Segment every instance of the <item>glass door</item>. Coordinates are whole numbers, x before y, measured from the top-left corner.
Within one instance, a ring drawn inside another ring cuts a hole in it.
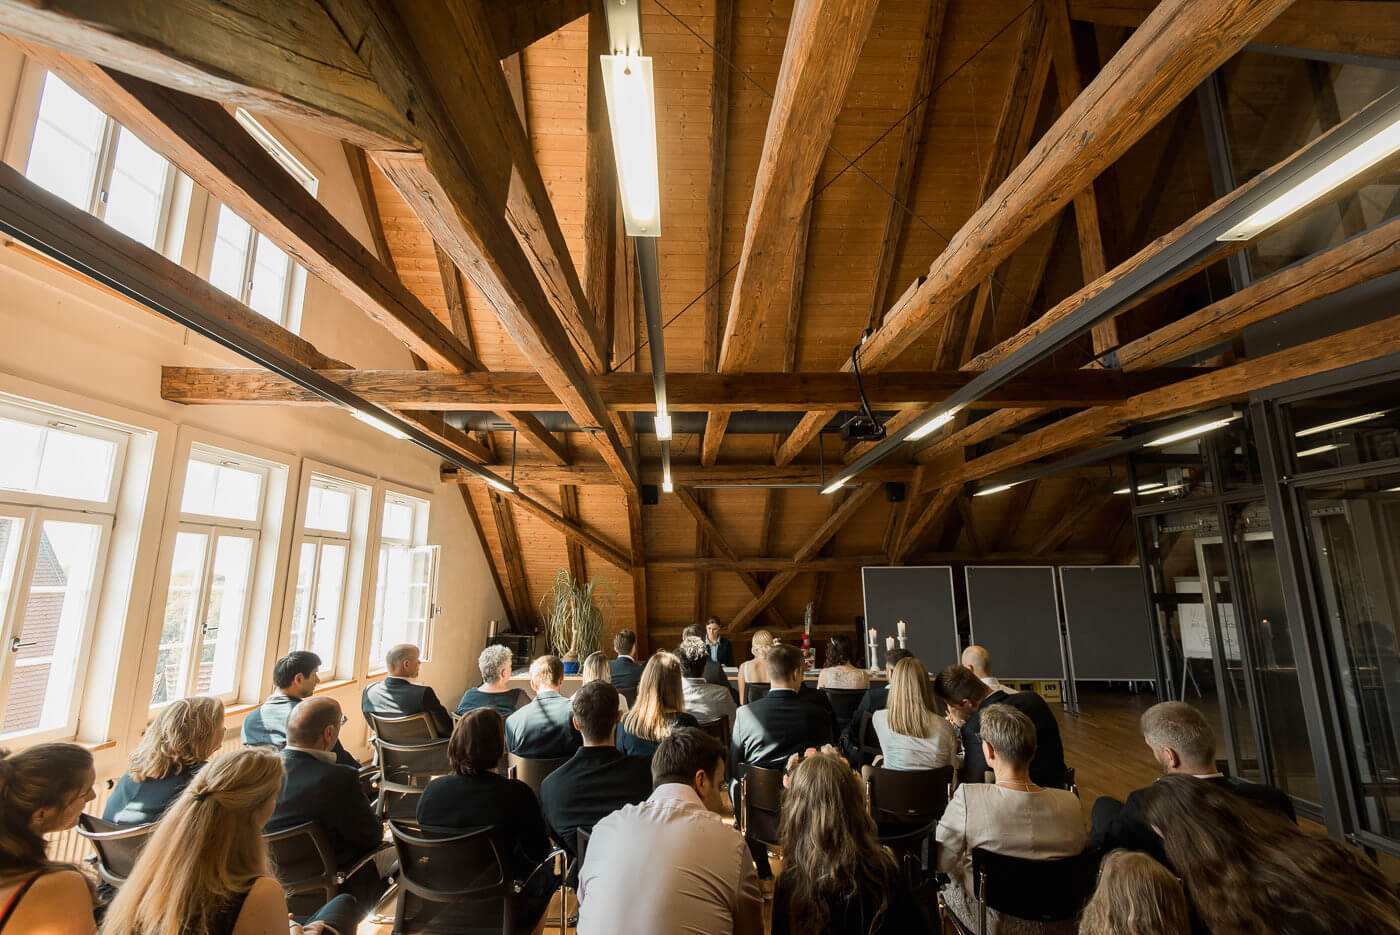
[[[1197,539],[1195,546],[1200,582],[1212,582],[1210,587],[1201,587],[1206,623],[1212,643],[1212,655],[1217,681],[1216,704],[1220,707],[1226,742],[1223,748],[1217,748],[1217,755],[1224,753],[1230,765],[1230,774],[1254,781],[1260,780],[1259,752],[1250,717],[1250,685],[1240,620],[1249,610],[1242,606],[1231,576],[1225,542],[1221,536],[1216,535]]]

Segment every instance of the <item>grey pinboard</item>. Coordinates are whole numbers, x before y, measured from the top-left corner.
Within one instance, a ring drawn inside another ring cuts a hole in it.
[[[1054,570],[1052,566],[966,566],[965,570],[972,641],[988,650],[992,658],[992,674],[1003,680],[1059,680],[1067,678],[1059,633],[1059,617]]]
[[[897,622],[902,619],[906,622],[907,647],[932,673],[958,660],[960,650],[957,637],[957,619],[951,566],[869,566],[861,568],[867,635],[870,627],[877,629],[877,658],[883,666],[887,636],[897,636]]]
[[[1153,680],[1157,679],[1153,649],[1154,631],[1146,612],[1142,572],[1139,566],[1062,566],[1060,572],[1067,628],[1069,632],[1073,670],[1077,680]]]

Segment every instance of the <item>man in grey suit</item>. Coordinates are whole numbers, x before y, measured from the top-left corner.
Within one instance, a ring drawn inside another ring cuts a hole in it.
[[[381,681],[368,685],[362,694],[362,711],[368,723],[371,715],[382,718],[399,718],[421,713],[427,715],[438,738],[450,736],[453,726],[452,720],[430,686],[415,685],[411,680],[418,677],[421,665],[419,647],[405,643],[393,647],[386,653],[386,667],[389,674]]]
[[[636,644],[636,634],[630,629],[625,628],[618,631],[614,638],[614,648],[618,658],[609,661],[609,679],[611,684],[630,701],[634,698],[644,666],[636,661],[633,654]]]
[[[531,689],[535,692],[535,699],[507,717],[505,723],[507,750],[515,755],[532,759],[569,758],[582,744],[582,737],[573,724],[572,704],[558,690],[563,678],[563,663],[557,656],[548,655],[535,659],[530,668]]]

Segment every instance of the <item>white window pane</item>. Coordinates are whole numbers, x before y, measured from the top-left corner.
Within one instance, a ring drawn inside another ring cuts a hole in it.
[[[309,648],[321,658],[321,670],[325,671],[333,668],[336,636],[340,623],[346,561],[346,547],[340,544],[323,543],[318,568],[314,618],[312,622]]]
[[[369,667],[373,672],[383,668],[384,644],[383,638],[384,616],[384,608],[388,570],[388,554],[390,545],[381,545],[377,567],[374,612],[371,629],[369,652]]]
[[[226,206],[221,205],[217,223],[209,277],[210,283],[235,298],[243,298],[245,288],[244,273],[251,229],[247,222]]]
[[[264,236],[257,235],[252,277],[252,285],[248,302],[250,307],[271,320],[281,322],[284,316],[287,279],[289,272],[289,257]]]
[[[306,636],[309,631],[308,620],[311,609],[310,597],[315,572],[316,546],[315,542],[303,542],[300,551],[291,626],[290,650],[299,650],[306,649]]]
[[[412,538],[413,526],[413,509],[411,505],[387,500],[385,504],[382,536],[389,538],[407,541]]]
[[[196,694],[225,694],[233,689],[237,663],[236,653],[238,638],[244,622],[254,540],[235,536],[219,536],[216,541],[208,607],[204,619],[204,639],[200,656]]]
[[[0,621],[4,620],[8,613],[10,597],[12,593],[14,576],[19,563],[18,559],[24,526],[24,521],[18,517],[0,516]]]
[[[342,532],[348,531],[351,497],[349,492],[320,485],[313,480],[308,492],[308,500],[305,524],[306,528]]]
[[[124,128],[119,130],[104,216],[106,222],[115,229],[150,247],[154,247],[164,202],[165,182],[169,165],[166,160]]]
[[[218,481],[211,515],[250,521],[256,519],[262,478],[261,474],[221,464],[218,468]]]
[[[25,175],[32,181],[85,211],[90,209],[91,194],[107,118],[103,113],[50,72],[46,77]]]
[[[102,531],[96,524],[50,520],[44,522],[40,534],[39,551],[28,586],[27,600],[17,634],[22,644],[14,658],[0,734],[60,727],[67,723],[78,686],[77,663],[96,570]]]
[[[166,604],[150,701],[153,706],[184,696],[194,632],[199,620],[199,602],[208,536],[204,533],[180,531],[176,537]]]
[[[191,459],[188,463],[186,478],[181,505],[181,512],[212,516],[215,491],[218,479],[218,466],[202,460]]]
[[[43,447],[44,427],[25,422],[0,418],[0,450],[5,453],[0,459],[0,488],[30,492],[34,491]]]
[[[117,446],[113,441],[74,433],[50,427],[47,431],[35,492],[63,497],[99,501],[108,500]]]

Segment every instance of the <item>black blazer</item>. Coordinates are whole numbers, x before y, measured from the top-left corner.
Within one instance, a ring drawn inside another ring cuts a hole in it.
[[[536,759],[570,757],[582,744],[581,734],[572,725],[571,701],[557,692],[545,690],[539,693],[534,700],[506,718],[505,726],[508,751],[519,756]]]
[[[1170,868],[1161,840],[1144,817],[1142,807],[1145,788],[1131,792],[1120,809],[1104,811],[1096,801],[1094,811],[1094,826],[1089,834],[1091,843],[1106,851],[1120,847],[1146,852],[1164,865]],[[1296,822],[1296,814],[1291,798],[1274,786],[1221,776],[1202,780],[1227,790],[1259,807],[1275,811]]]
[[[858,734],[863,715],[867,713],[872,714],[887,707],[889,690],[887,685],[869,687],[861,700],[850,723],[845,730],[843,737],[853,747],[858,741]]]
[[[1037,751],[1030,765],[1029,772],[1032,782],[1048,788],[1063,788],[1066,776],[1063,748],[1058,725],[1051,710],[1042,698],[1034,692],[1008,693],[996,690],[984,698],[980,707],[960,730],[965,756],[961,775],[966,782],[982,782],[988,767],[982,751],[980,735],[980,714],[989,706],[996,704],[1008,704],[1028,715],[1036,728]]]
[[[157,821],[193,778],[203,763],[191,769],[180,770],[162,778],[137,781],[128,773],[122,775],[109,798],[102,815],[104,820],[120,825],[139,825]]]
[[[416,816],[420,825],[438,828],[467,830],[493,826],[496,830],[496,840],[516,877],[523,879],[550,850],[549,837],[539,804],[529,786],[518,780],[505,778],[493,771],[470,776],[451,774],[434,779],[427,785],[419,799]]]
[[[615,737],[615,742],[618,749],[627,755],[650,758],[659,746],[659,742],[645,739],[632,733],[624,728],[625,721],[617,726]],[[671,723],[672,727],[698,727],[699,722],[694,716],[686,712],[678,712],[672,719]]]
[[[576,855],[576,839],[578,829],[590,829],[602,818],[624,805],[639,803],[647,799],[652,792],[651,761],[648,757],[626,755],[614,747],[581,747],[567,763],[547,776],[542,782],[540,796],[543,813],[554,839],[572,855]]]
[[[731,769],[736,777],[741,765],[752,764],[765,768],[782,769],[792,754],[828,743],[834,740],[829,711],[801,699],[797,693],[789,689],[774,689],[762,698],[738,709],[734,723],[731,748]]]
[[[357,770],[340,764],[330,764],[299,750],[284,749],[281,756],[286,775],[275,809],[264,830],[277,832],[312,820],[320,825],[334,853],[337,867],[344,870],[382,844],[383,828],[367,800],[360,784]]]
[[[453,727],[451,718],[431,687],[423,685],[417,685],[401,677],[388,676],[379,682],[368,685],[362,694],[362,712],[366,717],[367,724],[370,715],[387,718],[403,717],[423,713],[427,714],[438,737],[449,737]]]
[[[637,662],[629,656],[616,658],[609,661],[609,678],[612,685],[620,692],[636,691],[644,665]]]
[[[302,699],[291,697],[278,692],[273,694],[260,706],[245,717],[241,729],[241,737],[243,745],[268,745],[281,749],[286,746],[286,724],[291,711]],[[338,763],[358,768],[359,763],[338,741],[332,751],[336,756]]]
[[[529,694],[522,689],[509,689],[504,692],[485,692],[479,686],[465,692],[455,712],[460,716],[475,708],[489,707],[495,709],[504,719],[530,702]]]
[[[718,649],[717,654],[713,651],[712,646],[706,638],[706,650],[711,656],[712,660],[717,662],[724,666],[735,666],[732,644],[726,637],[720,636],[716,645]]]

